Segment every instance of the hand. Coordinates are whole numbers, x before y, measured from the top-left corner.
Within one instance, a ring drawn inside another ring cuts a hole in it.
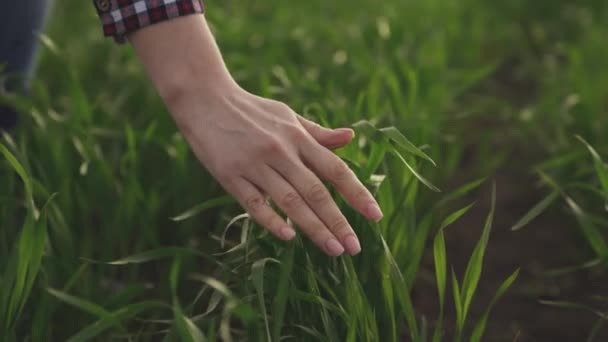
[[[192,15],[174,19],[144,28],[130,35],[129,39],[177,124],[197,157],[228,192],[232,194],[258,223],[283,240],[294,239],[295,231],[267,203],[265,197],[269,196],[299,227],[307,236],[329,255],[336,256],[346,252],[352,255],[359,253],[361,249],[358,239],[321,180],[329,181],[343,196],[350,205],[369,219],[378,220],[383,217],[378,204],[345,163],[329,150],[349,143],[354,136],[351,129],[334,130],[323,128],[299,116],[283,103],[252,95],[238,86],[228,71],[203,16]]]
[[[254,220],[281,239],[289,240],[295,237],[295,231],[267,203],[264,196],[269,196],[281,210],[289,216],[311,240],[330,256],[337,256],[345,252],[354,256],[362,249],[354,232],[320,179],[330,182],[351,206],[370,219],[379,220],[382,214],[375,200],[344,162],[329,149],[345,145],[353,139],[353,131],[345,128],[334,130],[324,128],[299,116],[285,104],[253,95],[239,88],[223,92],[225,96],[193,96],[173,108],[178,125],[197,157],[228,192],[232,194],[248,212]]]

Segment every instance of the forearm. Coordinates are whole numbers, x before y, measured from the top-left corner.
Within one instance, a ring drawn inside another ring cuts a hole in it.
[[[189,15],[149,26],[130,34],[128,38],[156,88],[166,104],[170,107],[182,101],[184,97],[194,95],[215,98],[238,86],[231,76],[224,63],[220,52],[203,15]]]

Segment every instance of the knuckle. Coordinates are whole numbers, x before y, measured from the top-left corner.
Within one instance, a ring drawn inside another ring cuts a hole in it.
[[[268,154],[266,153],[273,154],[279,154],[284,152],[284,148],[280,141],[277,139],[270,139],[264,143],[262,148],[261,151],[262,154]]]
[[[286,104],[282,102],[276,100],[268,99],[264,99],[267,101],[264,101],[265,108],[274,112],[283,113],[292,111],[290,107]]]
[[[248,198],[245,203],[246,209],[250,214],[254,215],[258,215],[263,210],[266,205],[266,204],[265,200],[261,197],[257,196],[255,196]]]
[[[305,141],[309,137],[308,136],[302,127],[294,124],[289,130],[290,131],[289,133],[293,140],[300,143]]]
[[[278,232],[282,226],[286,225],[285,224],[282,219],[277,216],[273,213],[271,217],[268,218],[268,222],[265,226],[268,230],[274,232]]]
[[[362,188],[356,191],[354,196],[356,199],[365,200],[371,197],[371,196],[367,190],[368,189]]]
[[[287,112],[291,112],[292,111],[290,107],[286,104],[282,102],[278,101],[274,101],[272,105],[277,111],[285,113]]]
[[[308,195],[311,201],[313,201],[319,203],[323,203],[327,201],[329,197],[329,193],[328,195],[327,190],[321,183],[317,183],[313,185],[310,188]]]
[[[341,217],[341,218],[336,219],[329,227],[332,232],[339,236],[347,233],[350,229],[350,227],[346,219]]]
[[[256,222],[267,230],[271,232],[277,232],[280,228],[281,226],[278,218],[277,218],[270,212],[266,212],[264,213],[257,216],[259,217],[254,218]]]
[[[236,159],[238,160],[233,160],[227,161],[222,164],[220,164],[221,173],[231,174],[240,172],[243,168],[245,163],[243,160],[240,160]]]
[[[300,207],[303,203],[303,201],[301,197],[295,192],[288,192],[283,196],[281,200],[281,204],[287,209],[296,209]]]
[[[347,165],[347,164],[340,160],[333,164],[331,172],[332,179],[339,181],[342,180],[347,179],[350,175],[352,171],[350,169]]]

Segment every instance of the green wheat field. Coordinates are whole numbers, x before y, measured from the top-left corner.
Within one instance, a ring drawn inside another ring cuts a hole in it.
[[[376,196],[386,216],[380,223],[370,223],[350,209],[339,196],[334,197],[359,236],[364,251],[358,256],[326,257],[302,236],[289,243],[280,242],[251,221],[194,157],[144,73],[131,48],[103,38],[91,1],[57,0],[48,30],[40,37],[42,48],[30,97],[0,93],[0,101],[20,108],[20,127],[0,135],[0,341],[555,341],[608,341],[608,2],[601,0],[484,1],[480,0],[412,0],[206,1],[206,15],[234,78],[250,92],[286,102],[296,111],[326,126],[355,128],[356,139],[337,152]]]

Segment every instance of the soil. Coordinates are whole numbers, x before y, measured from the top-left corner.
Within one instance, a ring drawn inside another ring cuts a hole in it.
[[[516,269],[520,268],[519,278],[492,310],[483,341],[555,342],[586,341],[599,316],[584,309],[563,308],[541,304],[539,300],[565,301],[586,304],[602,312],[608,312],[608,267],[598,266],[557,276],[547,276],[545,271],[579,265],[593,258],[574,219],[566,215],[563,210],[555,210],[544,213],[521,230],[515,232],[510,229],[531,207],[547,194],[536,187],[537,179],[525,168],[514,166],[522,162],[507,162],[494,176],[497,187],[497,205],[493,228],[485,259],[481,280],[475,296],[469,317],[476,321],[491,300],[500,284]],[[477,202],[475,208],[447,229],[446,236],[448,259],[461,281],[469,258],[480,235],[486,216],[490,209],[491,187],[487,186],[471,196],[464,203]],[[431,321],[438,316],[438,306],[433,267],[432,248],[427,248],[428,253],[425,257],[413,296],[415,306]],[[445,329],[453,328],[455,320],[450,285],[446,291],[446,311]],[[608,341],[608,321],[598,332],[593,341]],[[453,332],[448,331],[445,340],[449,341]],[[514,152],[512,159],[516,159],[519,154]]]

